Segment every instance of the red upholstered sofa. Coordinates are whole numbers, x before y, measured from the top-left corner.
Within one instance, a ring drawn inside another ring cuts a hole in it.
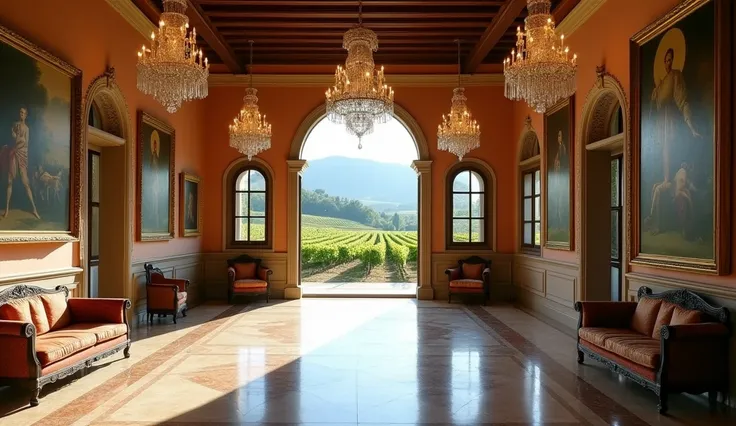
[[[578,362],[582,364],[585,355],[602,362],[612,370],[655,392],[659,397],[659,413],[665,413],[668,407],[667,400],[668,394],[685,392],[695,394],[708,392],[711,405],[717,404],[718,391],[727,396],[729,380],[729,311],[725,308],[718,308],[709,304],[696,294],[686,290],[674,290],[656,294],[648,287],[641,287],[638,292],[639,302],[576,302],[575,309],[580,313],[578,327]]]
[[[126,358],[130,356],[129,352],[131,343],[125,311],[131,307],[128,299],[102,299],[68,298],[68,289],[62,286],[49,290],[33,286],[19,285],[0,292],[0,385],[19,385],[31,391],[30,406],[37,406],[40,390],[44,385],[73,374],[98,360],[123,350]]]
[[[261,264],[261,259],[257,259],[245,254],[234,258],[227,260],[228,268],[228,302],[232,304],[235,296],[252,296],[265,295],[268,303],[270,295],[270,277],[272,271]]]

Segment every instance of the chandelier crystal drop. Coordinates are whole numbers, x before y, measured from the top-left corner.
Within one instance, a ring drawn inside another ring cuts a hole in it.
[[[175,113],[184,101],[206,98],[208,91],[209,62],[203,55],[202,50],[196,47],[196,29],[186,34],[189,27],[188,18],[185,14],[188,0],[163,0],[163,12],[160,17],[158,36],[155,32],[151,34],[151,44],[150,49],[144,45],[138,53],[137,74],[137,86],[140,91],[153,97],[165,107],[169,113]]]
[[[454,89],[453,93],[451,109],[449,115],[443,115],[443,121],[438,127],[438,149],[449,152],[457,156],[461,162],[463,157],[473,150],[480,146],[480,128],[476,121],[472,116],[466,104],[467,98],[464,93],[464,88],[460,87],[460,43],[458,40],[458,87]]]
[[[511,51],[511,55],[504,60],[505,96],[512,100],[523,100],[538,113],[542,113],[559,101],[574,94],[576,87],[577,55],[569,56],[569,48],[564,45],[564,35],[557,36],[555,32],[555,24],[550,13],[551,5],[550,0],[527,0],[528,15],[525,19],[525,29],[523,33],[520,26],[517,30],[516,48]]]
[[[255,156],[271,147],[271,126],[266,120],[266,116],[260,114],[258,106],[257,90],[252,87],[252,82],[253,74],[252,70],[253,62],[253,41],[249,41],[250,45],[250,87],[246,89],[246,93],[244,99],[244,104],[238,115],[229,126],[229,145],[234,148],[247,157],[249,161]]]
[[[330,121],[337,124],[344,124],[348,133],[358,137],[359,142],[358,149],[362,148],[362,137],[371,133],[375,125],[389,121],[393,115],[394,105],[394,92],[385,82],[383,67],[376,71],[372,53],[378,50],[378,38],[373,31],[362,26],[362,0],[359,4],[359,24],[346,32],[343,38],[343,48],[349,52],[344,67],[338,66],[335,73],[335,85],[326,91],[326,104],[327,116]]]

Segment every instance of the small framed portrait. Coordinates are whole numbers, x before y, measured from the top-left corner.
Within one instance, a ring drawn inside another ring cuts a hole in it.
[[[199,188],[200,178],[194,175],[186,173],[180,173],[180,232],[182,237],[192,237],[201,235],[201,223],[200,200]]]

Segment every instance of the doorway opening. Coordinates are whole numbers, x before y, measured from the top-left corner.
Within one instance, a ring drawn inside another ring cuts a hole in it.
[[[130,297],[132,290],[130,286],[130,248],[132,244],[131,213],[130,197],[132,193],[129,176],[132,159],[129,141],[132,137],[126,103],[114,80],[114,71],[109,71],[94,80],[87,93],[85,142],[86,150],[86,189],[85,206],[86,226],[84,230],[83,247],[80,253],[85,270],[85,283],[82,294],[88,297]]]
[[[589,97],[590,102],[584,107],[582,161],[583,165],[582,194],[583,217],[581,266],[584,286],[584,300],[627,300],[624,283],[626,263],[626,253],[623,215],[626,210],[625,181],[626,172],[624,159],[628,125],[627,118],[622,101],[623,97],[617,91],[618,85],[612,77],[605,75],[600,88],[593,89],[598,92]]]
[[[323,117],[314,125],[304,141],[301,158],[308,161],[308,167],[301,174],[300,231],[301,286],[304,296],[331,295],[415,297],[417,290],[419,239],[419,198],[417,173],[412,168],[412,163],[420,158],[415,139],[406,126],[398,118],[377,127],[373,134],[363,137],[361,150],[356,138],[348,134],[343,126],[334,124]]]

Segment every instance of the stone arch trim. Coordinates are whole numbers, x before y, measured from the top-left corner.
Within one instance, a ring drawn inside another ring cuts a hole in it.
[[[491,239],[489,246],[490,251],[496,251],[497,231],[497,180],[495,172],[489,164],[480,159],[468,157],[456,163],[446,169],[443,178],[443,208],[442,210],[445,215],[447,211],[447,193],[452,190],[449,186],[449,177],[460,169],[469,168],[473,170],[479,169],[484,176],[489,181],[485,196],[489,198],[491,204],[490,209],[491,219],[488,224],[491,228]],[[446,235],[443,228],[443,247],[447,247]],[[443,220],[444,227],[448,225],[446,216]],[[488,190],[491,192],[489,197]]]
[[[267,188],[270,190],[267,196],[266,202],[270,208],[266,222],[271,226],[270,235],[267,239],[268,248],[258,247],[259,250],[273,251],[273,228],[275,221],[274,215],[273,196],[274,180],[276,175],[270,165],[264,160],[258,157],[253,157],[250,161],[245,157],[238,157],[229,163],[222,175],[222,210],[221,214],[222,220],[222,231],[221,248],[223,252],[241,252],[249,247],[235,248],[229,248],[227,235],[228,229],[228,223],[231,219],[229,213],[229,192],[230,188],[229,183],[230,177],[234,170],[251,165],[265,170],[268,176]]]
[[[631,127],[630,107],[626,92],[618,78],[606,71],[599,71],[597,81],[588,92],[582,108],[576,131],[576,152],[575,180],[576,184],[575,203],[576,208],[575,217],[575,244],[579,266],[579,285],[578,297],[582,296],[585,286],[585,272],[583,220],[585,206],[583,202],[585,167],[585,153],[587,145],[598,140],[603,139],[612,114],[617,106],[621,106],[623,122],[623,155],[625,171],[624,205],[625,209],[625,218],[624,225],[626,230],[623,243],[622,275],[625,275],[630,256],[631,226],[631,151]],[[626,293],[625,277],[623,289]]]
[[[131,178],[135,175],[134,162],[135,142],[133,124],[125,97],[116,82],[114,68],[108,68],[105,72],[92,80],[88,87],[83,100],[82,120],[83,124],[81,181],[83,182],[84,194],[88,194],[87,185],[87,153],[89,148],[86,122],[93,104],[97,105],[101,115],[103,130],[125,140],[125,167],[126,175],[122,177],[126,183],[126,190],[123,195],[126,207],[122,213],[124,229],[129,230],[123,244],[121,261],[125,265],[126,275],[123,279],[125,297],[131,297],[133,289],[127,284],[131,281],[129,271],[131,263],[134,235],[134,227],[132,221],[135,205],[135,181]],[[88,197],[82,196],[81,228],[80,233],[84,237],[80,239],[79,258],[80,264],[84,269],[82,294],[86,295],[88,288],[87,284],[89,273],[86,260],[86,247],[88,239],[86,213],[88,209]]]
[[[521,133],[518,144],[519,148],[518,154],[519,162],[524,161],[541,154],[541,145],[537,134],[531,123],[531,118],[527,117],[525,121],[525,125]]]
[[[289,159],[294,160],[301,159],[302,150],[308,136],[312,130],[326,115],[326,108],[324,102],[311,111],[304,119],[297,130],[291,144],[289,155]],[[398,104],[394,104],[394,118],[400,121],[406,127],[415,143],[419,160],[429,160],[429,148],[427,140],[421,128],[418,123],[409,112]]]

